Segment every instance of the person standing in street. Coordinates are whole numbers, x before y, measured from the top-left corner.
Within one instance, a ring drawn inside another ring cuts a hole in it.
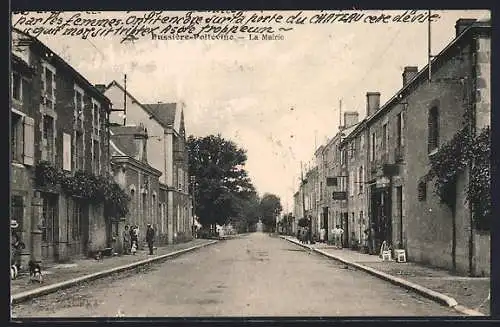
[[[342,231],[339,225],[336,225],[334,229],[333,228],[332,233],[334,237],[334,246],[337,248],[342,248]]]
[[[154,235],[155,233],[153,228],[150,223],[147,226],[146,237],[146,241],[148,245],[149,249],[149,254],[152,255],[153,255],[153,251]]]
[[[338,230],[338,240],[339,248],[342,249],[343,247],[342,239],[344,231],[341,227],[342,226],[337,226]]]
[[[325,236],[326,232],[324,227],[321,227],[320,232],[320,242],[323,243],[325,242]]]
[[[131,236],[128,225],[125,225],[124,230],[122,233],[123,246],[123,250],[124,254],[129,254],[131,249]]]

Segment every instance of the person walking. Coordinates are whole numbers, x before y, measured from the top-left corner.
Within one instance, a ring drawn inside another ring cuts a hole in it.
[[[123,253],[125,254],[129,254],[131,249],[131,235],[129,229],[129,225],[125,225],[124,229],[122,233],[123,249]]]
[[[146,241],[148,245],[149,249],[149,254],[152,255],[153,255],[153,251],[154,235],[155,233],[153,228],[150,223],[147,226],[146,237]]]

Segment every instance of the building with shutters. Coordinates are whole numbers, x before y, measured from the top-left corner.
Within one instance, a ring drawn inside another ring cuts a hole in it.
[[[463,172],[457,174],[455,188],[450,190],[456,204],[455,209],[442,203],[434,191],[434,180],[426,178],[430,168],[430,160],[464,127],[471,129],[480,134],[482,128],[490,126],[491,102],[491,21],[480,22],[469,19],[459,19],[455,26],[456,36],[444,49],[433,58],[431,65],[431,77],[429,81],[429,66],[424,67],[383,107],[390,107],[397,102],[405,110],[404,117],[405,122],[403,147],[404,171],[403,199],[404,203],[403,236],[409,259],[456,271],[462,274],[477,275],[490,275],[490,231],[488,226],[479,226],[474,223],[474,216],[469,203],[466,202],[466,191],[469,181],[470,164]],[[465,112],[472,113],[471,117],[465,119]]]
[[[98,175],[106,175],[109,171],[107,117],[111,102],[69,64],[38,40],[14,28],[12,34],[12,59],[13,69],[12,76],[11,137],[12,153],[11,161],[12,217],[21,222],[21,237],[26,244],[25,263],[31,256],[38,260],[56,260],[63,261],[75,256],[84,255],[94,249],[109,246],[110,239],[102,205],[86,201],[64,194],[59,184],[52,187],[40,184],[35,173],[43,163],[55,171],[65,172],[70,175],[79,170]]]
[[[490,66],[491,62],[491,22],[460,19],[455,24],[456,36],[443,50],[433,57],[430,65],[420,70],[414,66],[405,67],[402,74],[402,87],[385,104],[380,105],[380,92],[367,92],[366,118],[352,128],[343,129],[316,152],[316,157],[323,157],[315,162],[320,171],[318,182],[326,188],[322,193],[333,193],[332,197],[322,197],[323,214],[328,214],[328,223],[341,225],[344,230],[344,246],[352,246],[353,241],[367,242],[372,253],[377,255],[384,240],[394,247],[406,250],[408,260],[475,276],[490,275],[490,225],[475,223],[474,206],[466,201],[466,191],[470,182],[470,163],[456,175],[455,183],[449,191],[454,207],[444,203],[435,192],[435,178],[430,177],[431,161],[465,127],[477,134],[490,126],[491,100]],[[369,235],[363,235],[364,230],[370,230]]]
[[[167,235],[168,244],[187,240],[192,238],[192,232],[191,227],[193,222],[192,209],[192,199],[189,188],[190,184],[188,173],[188,163],[184,117],[184,105],[180,103],[167,103],[143,104],[134,97],[118,81],[112,81],[109,85],[103,86],[104,94],[112,100],[114,108],[110,119],[112,123],[123,125],[131,124],[136,125],[142,124],[148,130],[148,140],[147,144],[148,162],[154,168],[161,172],[159,190],[159,221],[164,223],[159,225],[159,230]]]

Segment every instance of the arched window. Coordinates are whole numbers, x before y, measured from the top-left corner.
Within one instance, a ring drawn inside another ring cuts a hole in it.
[[[429,111],[428,118],[428,152],[431,152],[439,147],[439,111],[437,106],[433,106]]]

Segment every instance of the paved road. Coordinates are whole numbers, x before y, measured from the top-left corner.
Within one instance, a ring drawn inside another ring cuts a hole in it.
[[[255,233],[217,244],[160,264],[153,265],[145,270],[129,272],[49,295],[12,307],[13,317],[105,317],[124,316],[131,317],[228,316],[414,316],[458,315],[455,311],[362,272],[346,268],[344,265],[305,250],[284,240],[261,233]]]

